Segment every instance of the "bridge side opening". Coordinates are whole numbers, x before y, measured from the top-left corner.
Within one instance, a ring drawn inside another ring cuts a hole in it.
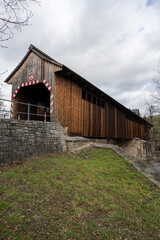
[[[27,120],[28,118],[28,113],[29,111],[29,120],[35,120],[44,121],[44,120],[45,111],[47,116],[46,118],[47,121],[50,121],[50,92],[43,83],[43,82],[40,83],[23,87],[20,88],[15,98],[15,102],[16,101],[19,103],[14,103],[14,107],[13,111],[17,113],[13,113],[13,118],[18,118],[18,114],[20,114],[20,119],[25,120]],[[20,102],[24,103],[26,104],[21,104]]]

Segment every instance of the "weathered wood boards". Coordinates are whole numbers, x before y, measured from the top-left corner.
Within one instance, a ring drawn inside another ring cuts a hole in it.
[[[132,115],[130,116],[117,107],[101,98],[97,95],[93,94],[69,79],[69,78],[63,76],[62,72],[55,75],[55,104],[55,120],[61,122],[61,125],[68,126],[68,130],[70,134],[79,135],[87,137],[100,138],[117,138],[130,139],[134,137],[147,138],[144,133],[146,131],[143,121],[137,120],[136,118],[134,119]]]

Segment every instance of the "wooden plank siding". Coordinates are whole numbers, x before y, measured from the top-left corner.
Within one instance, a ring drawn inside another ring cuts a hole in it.
[[[67,126],[68,128],[69,133],[77,134],[79,135],[83,135],[86,130],[87,132],[87,128],[85,129],[84,130],[81,124],[82,114],[83,113],[81,109],[83,104],[81,100],[81,90],[78,86],[78,85],[68,79],[56,74],[55,76],[54,91],[55,92],[54,97],[54,107],[55,107],[54,111],[55,121],[61,122],[62,126]],[[86,119],[88,119],[87,117],[86,115]],[[83,103],[86,104],[86,102]]]
[[[12,96],[18,86],[21,86],[21,84],[28,81],[28,76],[31,74],[35,75],[34,76],[34,80],[40,80],[42,83],[44,79],[45,80],[49,83],[52,88],[53,88],[54,82],[53,84],[54,78],[54,71],[55,71],[61,68],[59,67],[46,61],[45,61],[35,54],[36,53],[31,52],[28,56],[24,62],[19,68],[13,75],[8,82],[10,84],[12,84]]]
[[[108,103],[108,120],[107,118],[108,122],[108,138],[115,138],[115,107],[110,103]]]
[[[61,122],[62,125],[68,127],[68,131],[70,135],[80,135],[85,137],[96,138],[107,138],[111,139],[114,138],[125,139],[130,139],[134,137],[144,138],[144,124],[139,122],[135,119],[131,119],[128,115],[126,116],[124,112],[119,108],[108,102],[91,92],[82,87],[68,78],[63,76],[60,72],[54,76],[55,81],[54,85],[55,97],[54,95],[55,113],[55,121]],[[82,91],[86,92],[85,99],[82,98]],[[93,98],[96,98],[96,102],[93,101]]]

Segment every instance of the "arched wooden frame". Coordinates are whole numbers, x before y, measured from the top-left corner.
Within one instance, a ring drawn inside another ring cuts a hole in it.
[[[43,80],[43,83],[49,91],[50,93],[50,114],[52,120],[53,118],[53,92],[51,87],[46,80]],[[31,81],[20,84],[22,85],[18,87],[17,88],[14,93],[12,97],[12,99],[15,99],[16,96],[19,91],[20,88],[22,87],[31,86],[29,85],[39,84],[40,82],[40,80],[34,80],[36,81]],[[11,104],[11,114],[10,118],[14,117],[13,116],[13,101]]]

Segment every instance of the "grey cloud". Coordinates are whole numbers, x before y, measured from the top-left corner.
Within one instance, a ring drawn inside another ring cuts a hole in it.
[[[55,0],[51,1],[47,0],[41,2],[41,7],[34,7],[34,16],[32,20],[32,25],[28,28],[23,29],[21,33],[17,33],[12,40],[8,42],[8,49],[0,49],[0,65],[5,65],[11,72],[25,54],[29,45],[32,43],[58,61],[66,65],[113,97],[129,107],[144,109],[144,101],[142,96],[147,94],[153,86],[151,82],[156,69],[159,53],[159,46],[160,38],[159,34],[160,18],[159,12],[160,10],[160,1],[155,1],[147,7],[147,1],[136,0],[134,1],[122,0],[124,1],[114,0],[107,1],[87,0],[78,1],[68,0]]]

